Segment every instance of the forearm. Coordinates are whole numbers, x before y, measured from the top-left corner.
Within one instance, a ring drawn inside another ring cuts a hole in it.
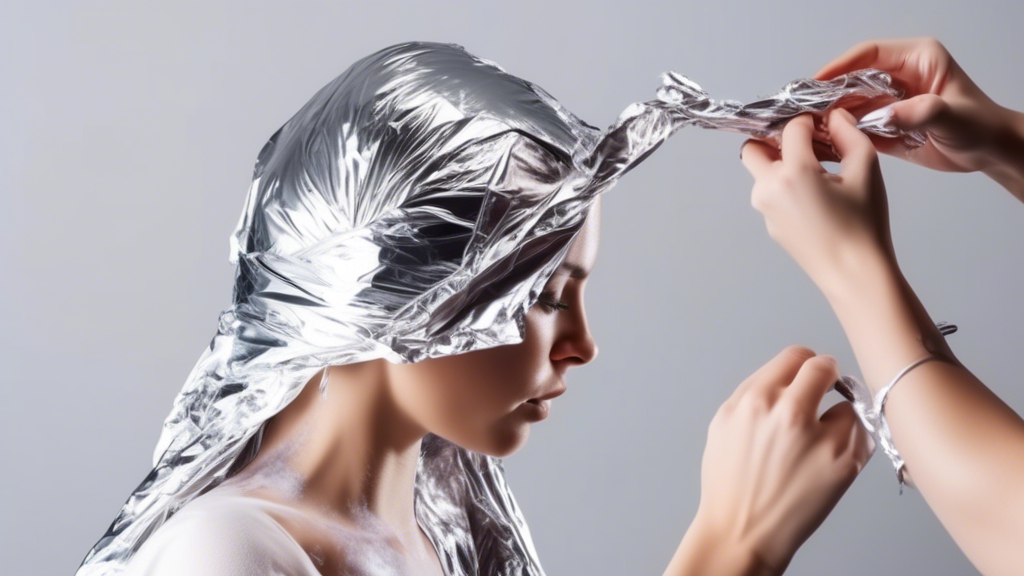
[[[821,286],[844,328],[868,386],[877,393],[902,367],[931,352],[947,360],[927,362],[908,372],[890,394],[884,410],[897,448],[904,459],[911,478],[939,519],[971,560],[985,574],[1009,574],[1024,564],[1024,550],[1019,545],[1024,537],[1024,421],[958,362],[894,261],[875,253],[854,262],[847,273],[838,273],[834,280]]]
[[[782,569],[774,570],[761,563],[751,549],[742,543],[718,535],[696,519],[688,530],[665,571],[663,576],[699,576],[712,574],[718,576],[776,576],[783,573]]]
[[[996,135],[991,156],[992,162],[981,171],[986,174],[1009,191],[1024,203],[1024,114],[1002,107],[1006,119],[1003,129]]]

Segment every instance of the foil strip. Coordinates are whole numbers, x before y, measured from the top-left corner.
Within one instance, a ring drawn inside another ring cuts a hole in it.
[[[870,111],[859,118],[857,127],[865,132],[888,138],[900,138],[909,148],[917,148],[926,142],[925,135],[915,131],[902,131],[888,124],[892,114],[891,106],[904,94],[891,86],[892,78],[887,72],[874,69],[863,69],[826,81],[811,79],[793,80],[774,95],[746,104],[730,100],[713,101],[697,84],[674,72],[663,73],[663,86],[657,90],[657,98],[668,105],[677,124],[735,132],[778,143],[785,123],[791,118],[802,113],[809,113],[820,117],[836,106],[855,110],[866,105],[870,106]]]
[[[175,399],[155,449],[152,470],[136,488],[75,573],[79,576],[119,574],[153,532],[182,506],[219,483],[258,452],[264,423],[297,396],[303,385],[324,367],[381,358],[399,364],[522,342],[525,315],[565,255],[594,200],[680,128],[693,125],[775,139],[788,119],[804,111],[821,115],[833,106],[877,102],[880,107],[900,96],[884,72],[862,70],[825,82],[798,79],[770,98],[746,105],[710,99],[696,84],[673,72],[665,73],[656,99],[632,104],[604,131],[579,119],[543,89],[452,43],[409,42],[387,47],[357,61],[323,88],[273,135],[259,153],[241,217],[230,240],[229,261],[237,266],[232,306],[221,313],[216,332]],[[438,549],[446,575],[543,575],[527,525],[505,480],[502,459],[471,452],[429,433],[422,444],[415,489],[416,519]],[[884,126],[884,114],[861,125],[865,131],[916,140]]]

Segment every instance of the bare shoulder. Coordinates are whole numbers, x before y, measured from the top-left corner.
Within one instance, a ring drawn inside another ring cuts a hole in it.
[[[130,562],[124,576],[167,576],[185,574],[200,576],[284,575],[301,576],[317,574],[303,550],[274,519],[254,499],[225,496],[212,491],[186,504],[151,535]]]

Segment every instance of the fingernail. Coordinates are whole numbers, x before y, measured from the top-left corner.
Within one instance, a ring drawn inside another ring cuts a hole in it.
[[[742,156],[743,150],[745,146],[749,141],[749,138],[748,140],[744,140],[741,144],[740,148],[740,152],[739,156],[742,161]]]
[[[848,401],[852,402],[854,401],[854,397],[848,386],[845,381],[844,382],[841,377],[839,381],[838,379],[833,385],[833,388]]]

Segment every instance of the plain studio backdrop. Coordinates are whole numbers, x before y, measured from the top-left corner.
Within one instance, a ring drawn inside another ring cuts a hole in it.
[[[2,333],[0,563],[3,574],[71,574],[150,468],[152,451],[173,399],[216,330],[218,314],[230,305],[234,269],[228,262],[228,239],[241,211],[257,153],[271,135],[319,89],[360,57],[410,39],[453,42],[541,86],[589,123],[606,128],[630,102],[652,99],[662,71],[675,70],[697,82],[714,97],[751,101],[815,70],[861,39],[929,34],[942,40],[970,76],[1001,105],[1024,110],[1024,42],[1019,35],[1024,6],[1016,2],[745,2],[547,2],[439,4],[261,3],[5,2],[0,10],[2,133],[0,148],[3,329]],[[859,373],[840,326],[814,285],[766,233],[761,216],[749,206],[751,179],[737,156],[743,136],[693,128],[682,130],[605,195],[600,256],[587,289],[587,307],[601,357],[568,375],[569,392],[555,403],[550,419],[534,425],[527,446],[505,460],[509,482],[530,526],[543,566],[551,576],[661,574],[697,510],[701,456],[710,417],[741,380],[788,344],[800,343],[836,356],[844,373]],[[1024,411],[1024,301],[1024,205],[981,174],[940,174],[883,156],[895,244],[903,270],[934,319],[960,325],[949,341],[961,360],[1018,412]],[[976,572],[913,489],[899,496],[893,468],[880,451],[790,566],[791,574],[970,574]]]

